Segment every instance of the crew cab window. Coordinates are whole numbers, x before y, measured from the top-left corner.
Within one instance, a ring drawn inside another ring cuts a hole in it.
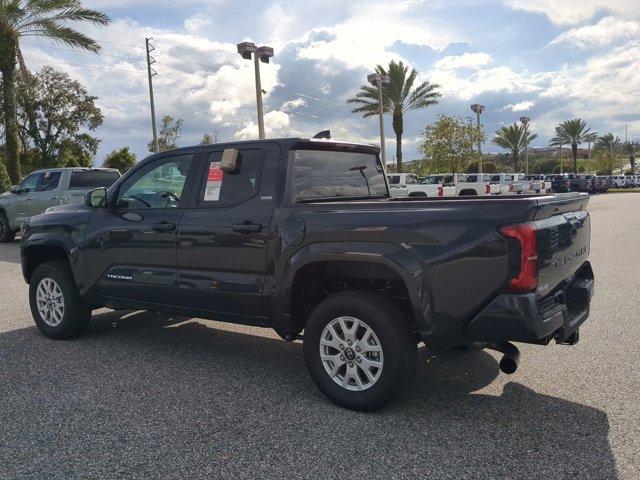
[[[364,153],[328,150],[293,150],[289,159],[293,163],[292,178],[292,194],[295,202],[325,199],[357,197],[382,197],[388,195],[384,172],[381,164],[376,155],[369,153]]]
[[[125,210],[153,208],[177,208],[180,202],[193,155],[188,154],[170,157],[156,161],[136,172],[121,185],[117,195],[116,208]]]
[[[220,168],[223,151],[212,152],[209,156],[199,193],[198,201],[199,207],[221,207],[237,205],[253,197],[259,192],[265,160],[265,151],[258,149],[240,150],[237,161],[238,165],[237,172],[233,175],[224,173]]]
[[[466,182],[470,183],[474,183],[478,182],[478,175],[468,175],[466,178]]]
[[[398,175],[389,175],[388,177],[388,181],[390,185],[399,185],[400,183],[400,176]]]
[[[119,173],[112,171],[90,170],[85,171],[73,171],[71,175],[69,189],[72,190],[88,190],[101,187],[108,188],[120,178]]]
[[[417,177],[413,175],[407,175],[406,180],[406,184],[415,184],[419,183]]]
[[[493,175],[491,178],[491,182],[500,182],[501,180],[501,176],[499,175]]]
[[[48,171],[50,172],[45,172],[37,186],[35,191],[41,192],[50,191],[54,190],[58,188],[62,172],[52,172]]]
[[[24,179],[20,184],[20,189],[26,191],[34,191],[40,180],[44,174],[41,172],[31,174]]]

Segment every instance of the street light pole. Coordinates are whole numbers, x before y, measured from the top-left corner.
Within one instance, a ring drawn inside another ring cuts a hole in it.
[[[525,151],[525,174],[528,175],[529,173],[529,169],[528,146],[528,126],[530,121],[530,117],[522,116],[524,117],[520,117],[520,121],[521,121],[524,127],[525,145],[524,143]]]
[[[390,77],[386,75],[376,74],[370,74],[367,78],[370,83],[378,88],[379,110],[379,119],[380,139],[382,163],[385,169],[387,168],[386,157],[386,144],[384,128],[384,115],[383,92],[383,84],[390,84]]]
[[[156,60],[151,56],[151,52],[156,49],[150,43],[150,38],[145,39],[146,48],[147,68],[149,88],[151,117],[152,122],[153,144],[154,153],[159,153],[159,148],[157,132],[155,108],[152,77],[156,75],[156,73],[151,66]]]
[[[264,111],[260,72],[260,62],[269,63],[269,58],[273,57],[274,53],[273,48],[264,46],[258,48],[253,42],[244,42],[237,45],[238,52],[244,59],[251,60],[253,55],[255,78],[256,100],[259,136],[261,140],[265,139]]]
[[[477,121],[477,126],[479,133],[481,128],[481,124],[480,115],[485,111],[485,106],[480,104],[471,104],[471,110],[476,113]],[[479,154],[478,162],[478,173],[481,174],[483,173],[482,156],[482,141],[479,137],[478,142],[478,156]]]
[[[559,144],[559,152],[560,170],[560,174],[564,174],[563,167],[562,151],[563,139],[563,131],[562,127],[558,126],[557,128],[556,126],[556,132],[558,136]]]

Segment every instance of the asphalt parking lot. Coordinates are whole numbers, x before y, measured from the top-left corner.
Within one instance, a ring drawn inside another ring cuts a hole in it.
[[[457,351],[441,354],[423,350],[421,364],[413,389],[390,407],[376,414],[356,413],[338,408],[323,398],[306,372],[300,343],[286,344],[267,331],[143,312],[96,311],[88,335],[78,340],[61,342],[45,339],[32,323],[27,301],[27,287],[21,278],[17,243],[0,246],[0,479],[144,479],[249,478],[282,479],[354,478],[495,479],[639,479],[640,471],[640,194],[614,194],[592,198],[592,261],[598,282],[591,315],[578,346],[522,346],[520,370],[510,377],[499,372],[496,353]]]

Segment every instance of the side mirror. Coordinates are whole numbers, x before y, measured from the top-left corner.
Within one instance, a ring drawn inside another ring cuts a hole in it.
[[[107,192],[106,188],[100,187],[85,193],[85,204],[90,207],[100,207],[104,206],[105,201]]]
[[[224,149],[221,162],[221,170],[226,173],[233,175],[237,173],[238,165],[238,158],[239,152],[235,149]]]
[[[9,192],[13,194],[18,194],[22,192],[21,187],[17,185],[13,185],[12,187],[11,185]]]

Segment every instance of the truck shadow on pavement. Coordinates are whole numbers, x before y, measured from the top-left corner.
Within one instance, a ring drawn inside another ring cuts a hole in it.
[[[19,240],[12,241],[14,242],[4,244],[0,244],[0,262],[18,263],[19,264],[21,260],[20,257],[20,244]]]
[[[0,464],[6,478],[310,478],[401,478],[554,479],[569,478],[614,479],[618,477],[608,438],[609,423],[604,411],[534,392],[516,381],[506,384],[501,396],[473,393],[494,381],[499,374],[496,359],[484,351],[424,352],[414,387],[390,407],[376,413],[356,413],[334,406],[319,393],[306,372],[300,343],[287,343],[271,338],[216,329],[204,323],[144,312],[111,312],[95,314],[89,332],[81,339],[64,342],[48,341],[34,327],[0,334],[0,407],[4,421],[0,422]]]

